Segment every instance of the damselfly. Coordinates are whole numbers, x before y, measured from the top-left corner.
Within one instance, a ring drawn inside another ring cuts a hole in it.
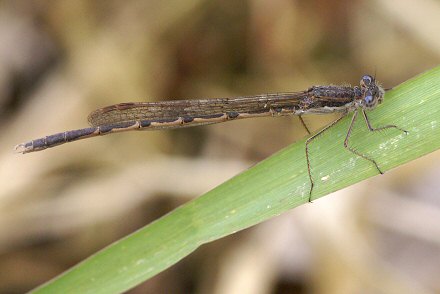
[[[123,103],[109,106],[93,111],[88,118],[91,127],[67,131],[47,136],[17,145],[14,150],[21,153],[26,153],[43,150],[52,147],[77,140],[119,132],[135,130],[152,130],[169,129],[211,124],[240,119],[267,116],[274,116],[297,115],[310,134],[301,116],[308,114],[325,114],[337,112],[342,113],[340,117],[306,140],[305,151],[308,173],[310,181],[309,200],[311,200],[314,182],[311,172],[309,153],[309,146],[312,141],[324,132],[336,124],[349,113],[354,112],[344,142],[344,147],[356,155],[370,161],[381,174],[383,173],[376,161],[367,155],[360,153],[348,145],[353,126],[360,112],[362,113],[369,131],[376,131],[390,128],[394,128],[406,133],[406,131],[394,125],[388,125],[376,128],[372,127],[366,114],[366,110],[374,109],[378,104],[382,103],[385,91],[371,75],[364,75],[360,81],[360,86],[313,86],[304,91],[296,92],[267,94],[232,98],[226,98],[148,102]]]

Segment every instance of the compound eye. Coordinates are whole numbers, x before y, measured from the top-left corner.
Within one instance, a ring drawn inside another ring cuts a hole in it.
[[[368,86],[368,85],[372,84],[373,80],[373,78],[369,75],[364,75],[361,80],[361,81],[363,84]]]
[[[365,104],[368,106],[373,104],[374,100],[374,97],[372,95],[368,95],[364,97]]]

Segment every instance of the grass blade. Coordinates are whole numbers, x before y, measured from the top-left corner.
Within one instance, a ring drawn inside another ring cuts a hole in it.
[[[135,286],[171,266],[203,244],[220,238],[261,222],[308,201],[309,184],[303,140],[288,147],[202,196],[182,206],[140,230],[100,251],[67,272],[35,290],[36,293],[119,293]],[[376,127],[388,124],[394,124],[410,132],[406,135],[396,130],[389,130],[378,133],[369,133],[361,118],[356,125],[350,143],[358,150],[373,157],[385,171],[417,158],[440,148],[440,66],[409,80],[386,93],[384,104],[369,113],[370,122]],[[347,117],[339,124],[327,132],[311,146],[311,158],[315,182],[314,199],[318,198],[370,177],[377,175],[377,170],[367,161],[352,154],[343,148],[343,142],[350,118]]]

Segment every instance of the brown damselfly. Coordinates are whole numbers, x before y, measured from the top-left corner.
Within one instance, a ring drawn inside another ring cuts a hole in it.
[[[230,98],[225,98],[147,102],[123,103],[109,106],[93,111],[88,118],[91,127],[67,131],[47,136],[17,145],[14,150],[21,153],[26,153],[43,150],[52,147],[77,140],[119,132],[135,130],[152,130],[169,129],[211,124],[246,118],[269,116],[276,116],[297,115],[310,134],[301,116],[308,114],[325,114],[337,112],[342,115],[330,124],[306,140],[305,151],[308,173],[310,181],[309,200],[311,200],[314,183],[311,173],[309,154],[309,146],[311,142],[324,132],[333,126],[349,113],[354,112],[344,142],[344,147],[356,155],[370,161],[381,174],[383,173],[374,159],[357,151],[348,145],[353,126],[360,111],[370,132],[391,128],[395,128],[406,133],[406,131],[394,125],[388,125],[376,128],[372,127],[367,116],[366,111],[374,108],[383,101],[384,89],[376,82],[374,77],[365,74],[360,81],[360,86],[313,86],[304,91],[298,92],[265,94],[261,95]]]

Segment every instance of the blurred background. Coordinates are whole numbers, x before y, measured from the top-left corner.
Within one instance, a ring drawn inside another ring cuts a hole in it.
[[[295,117],[253,119],[180,130],[153,132],[130,132],[75,142],[41,152],[24,155],[12,153],[13,146],[21,142],[58,132],[87,126],[86,116],[94,109],[121,102],[223,97],[301,90],[315,84],[357,84],[363,73],[375,74],[385,87],[392,87],[440,63],[440,2],[435,0],[402,1],[380,0],[369,1],[351,0],[260,0],[238,1],[229,0],[71,1],[5,1],[0,3],[0,293],[23,293],[47,281],[104,247],[196,197],[306,135]],[[436,152],[396,169],[293,210],[269,221],[204,246],[171,268],[133,289],[130,293],[440,293],[440,184],[440,153]],[[332,120],[332,116],[305,118],[310,127],[316,130]]]

